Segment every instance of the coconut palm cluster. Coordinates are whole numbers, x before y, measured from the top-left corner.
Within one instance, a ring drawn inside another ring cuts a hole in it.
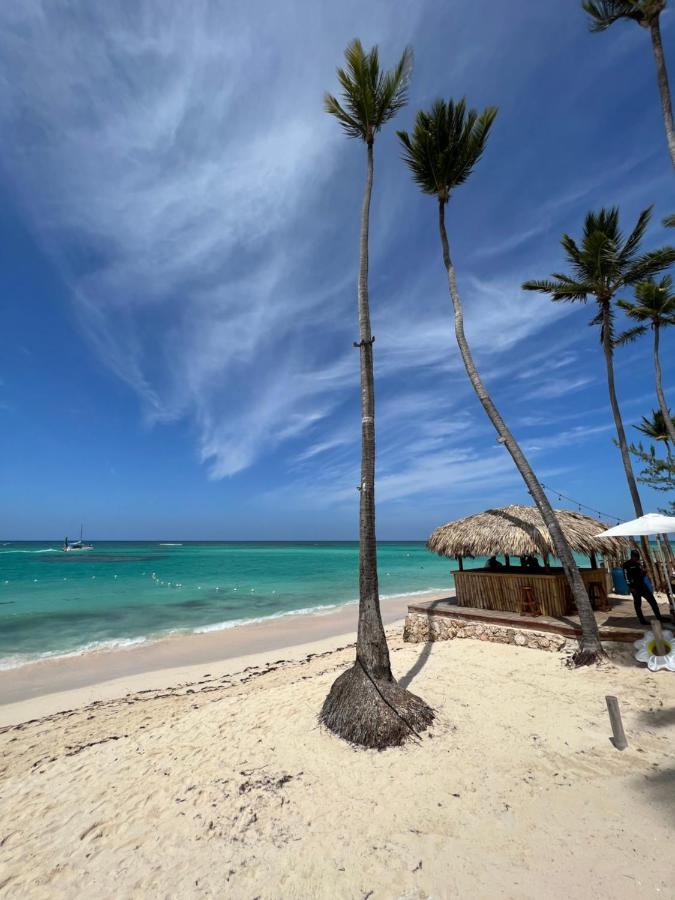
[[[381,618],[377,574],[375,514],[375,436],[374,347],[368,294],[370,209],[373,190],[375,144],[382,130],[408,102],[413,64],[412,50],[407,47],[391,70],[382,69],[377,46],[368,50],[356,39],[345,50],[345,65],[336,70],[341,95],[325,94],[325,111],[336,118],[348,138],[358,140],[365,148],[366,178],[361,211],[357,300],[361,386],[361,435],[359,617],[355,662],[333,684],[320,712],[322,724],[343,738],[360,746],[382,748],[402,743],[431,725],[435,713],[424,701],[399,685],[392,675],[386,638]],[[555,302],[592,303],[591,325],[598,326],[611,410],[628,487],[638,516],[644,514],[637,481],[631,459],[641,450],[628,442],[615,385],[615,351],[646,333],[652,334],[657,412],[640,426],[646,435],[664,443],[672,467],[673,423],[663,390],[659,344],[661,330],[675,323],[675,297],[670,276],[662,274],[675,263],[675,247],[667,245],[646,252],[642,244],[651,219],[651,208],[644,209],[626,236],[621,229],[618,207],[588,212],[579,238],[561,236],[570,271],[523,283],[523,289],[543,293]],[[547,528],[571,590],[580,617],[582,633],[575,663],[583,666],[600,660],[603,654],[596,621],[579,569],[556,515],[522,447],[506,423],[477,368],[464,327],[464,313],[445,215],[458,189],[468,181],[485,151],[497,116],[497,108],[472,109],[464,98],[440,98],[416,113],[412,130],[397,132],[403,162],[420,191],[434,200],[441,262],[445,271],[456,344],[468,379],[499,441],[510,455]],[[582,3],[592,30],[600,32],[622,20],[633,21],[650,32],[669,153],[675,167],[675,138],[667,70],[661,42],[660,19],[667,0],[596,0]],[[618,314],[629,320],[623,332],[616,325]],[[663,224],[675,225],[675,215]]]

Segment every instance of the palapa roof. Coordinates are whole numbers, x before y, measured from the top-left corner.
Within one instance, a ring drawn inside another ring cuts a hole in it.
[[[518,556],[527,555],[556,555],[550,535],[537,507],[511,505],[501,508],[491,509],[442,525],[433,532],[427,542],[428,549],[440,555],[451,557],[488,557],[499,554]],[[607,526],[593,518],[570,510],[560,509],[555,511],[563,531],[573,551],[585,554],[598,553],[617,555],[625,554],[628,543],[622,539],[597,538],[597,534]]]

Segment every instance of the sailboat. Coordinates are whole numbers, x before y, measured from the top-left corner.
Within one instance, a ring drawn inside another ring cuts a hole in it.
[[[65,552],[80,551],[89,551],[94,549],[93,545],[85,543],[83,539],[83,526],[81,525],[80,537],[79,540],[69,541],[68,537],[65,538],[63,549]]]

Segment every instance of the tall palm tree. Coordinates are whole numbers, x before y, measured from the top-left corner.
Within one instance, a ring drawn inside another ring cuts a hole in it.
[[[345,50],[346,68],[337,68],[337,77],[342,89],[341,101],[327,92],[324,98],[325,110],[336,118],[348,137],[363,141],[367,152],[367,174],[360,223],[358,298],[359,341],[361,388],[361,461],[359,539],[359,613],[355,664],[335,681],[323,705],[320,718],[326,727],[350,742],[364,746],[381,748],[402,743],[409,736],[427,727],[433,719],[433,712],[422,700],[400,687],[392,676],[388,647],[381,617],[378,585],[375,522],[375,420],[373,350],[368,293],[368,257],[369,215],[373,182],[373,148],[377,133],[406,104],[412,65],[412,51],[406,48],[396,66],[388,71],[381,71],[377,46],[366,52],[357,38]]]
[[[610,402],[624,469],[635,512],[638,517],[644,513],[631,462],[622,418],[616,394],[613,357],[615,344],[613,300],[617,292],[654,276],[675,263],[675,247],[666,247],[640,254],[640,245],[651,217],[651,207],[642,211],[631,234],[625,239],[619,230],[619,210],[615,208],[587,213],[580,247],[569,235],[564,234],[561,241],[572,269],[573,275],[554,273],[551,280],[532,280],[524,283],[522,288],[549,294],[554,301],[587,302],[590,297],[596,300],[597,310],[590,324],[600,325],[600,339],[605,361]],[[642,538],[642,546],[646,564],[651,566],[651,558],[646,540]]]
[[[617,339],[620,344],[644,334],[651,328],[654,337],[653,354],[657,397],[663,425],[668,433],[670,442],[675,445],[675,425],[670,415],[663,391],[659,347],[661,329],[675,325],[675,294],[673,290],[673,280],[671,276],[665,276],[657,282],[653,278],[640,283],[635,288],[635,295],[637,302],[619,299],[616,305],[624,310],[629,318],[638,324],[625,332]]]
[[[464,331],[463,308],[451,259],[445,220],[445,210],[453,190],[467,180],[474,166],[483,153],[497,110],[491,107],[479,114],[474,110],[467,110],[465,100],[457,102],[437,100],[429,112],[418,111],[412,136],[404,131],[397,132],[403,148],[403,158],[410,170],[413,178],[423,192],[437,198],[440,239],[454,316],[455,335],[468,378],[498,435],[498,440],[508,450],[545,522],[561,562],[580,616],[582,631],[581,648],[574,658],[577,665],[590,664],[603,654],[596,621],[586,590],[571,550],[552,508],[528,460],[498,411],[478,372]]]
[[[667,4],[665,0],[584,0],[582,7],[589,14],[591,31],[604,31],[617,21],[621,19],[631,20],[649,30],[654,54],[665,129],[672,164],[675,168],[675,130],[673,124],[672,104],[666,65],[661,38],[660,25],[660,16]]]

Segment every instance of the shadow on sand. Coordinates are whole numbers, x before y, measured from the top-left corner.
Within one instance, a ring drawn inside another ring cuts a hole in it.
[[[655,813],[658,808],[662,813],[669,815],[675,824],[675,768],[669,767],[642,777],[636,781],[636,789],[642,793],[647,792],[650,796]]]
[[[423,668],[428,660],[433,646],[434,641],[427,641],[415,662],[409,671],[398,680],[401,687],[408,689],[410,684]],[[432,609],[441,604],[446,604],[449,598],[443,598],[430,602],[427,608]]]

